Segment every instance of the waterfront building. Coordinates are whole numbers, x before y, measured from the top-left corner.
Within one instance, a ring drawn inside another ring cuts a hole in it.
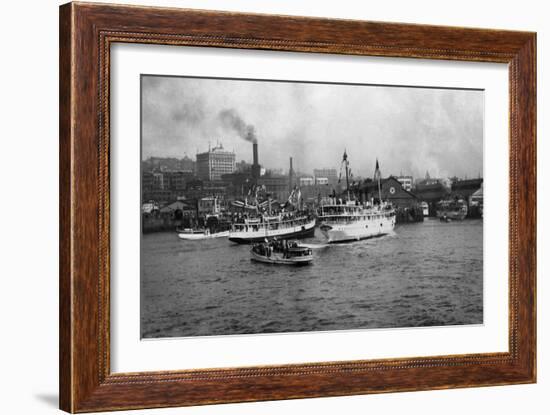
[[[330,186],[335,186],[338,182],[338,174],[336,169],[332,168],[322,168],[318,169],[314,169],[313,171],[315,179],[319,178],[323,178],[327,179],[327,184]]]
[[[452,192],[458,194],[462,197],[469,202],[472,195],[482,187],[483,182],[483,178],[474,179],[458,180],[452,183]]]
[[[163,172],[168,171],[178,171],[195,172],[195,161],[185,155],[184,158],[180,159],[172,157],[150,157],[142,162],[143,171],[159,171]]]
[[[180,171],[171,171],[169,172],[164,172],[163,175],[164,187],[174,191],[181,191],[185,190],[186,185],[187,181],[191,179],[194,175],[190,172]]]
[[[299,180],[299,185],[302,186],[312,186],[314,183],[314,178],[309,176],[304,176],[306,177],[300,177]]]
[[[199,214],[216,214],[220,213],[220,202],[217,197],[211,197],[204,197],[197,200],[198,206],[197,206]]]
[[[247,195],[252,185],[252,180],[250,170],[246,171],[241,171],[237,170],[236,172],[230,174],[226,174],[222,175],[222,181],[228,182],[228,186],[226,192],[227,196],[235,198],[242,198]]]
[[[144,171],[142,174],[142,178],[141,187],[143,192],[147,192],[153,190],[154,188],[154,174],[148,171]]]
[[[153,201],[147,201],[142,204],[142,213],[145,214],[151,215],[159,211],[159,207],[157,203]]]
[[[478,190],[471,195],[471,201],[470,199],[471,204],[479,204],[483,205],[483,186],[481,186]]]
[[[168,189],[150,189],[142,192],[142,201],[154,201],[160,203],[166,203],[177,198],[176,193]]]
[[[226,196],[228,188],[230,187],[231,183],[226,181],[220,180],[213,181],[204,181],[202,184],[202,189],[197,193],[203,197],[214,196],[224,200]]]
[[[207,181],[213,181],[220,180],[222,175],[232,173],[236,170],[235,153],[230,151],[225,151],[221,143],[219,145],[211,149],[206,152],[197,154],[197,159],[196,163],[197,169],[197,175],[199,179]]]
[[[170,171],[160,172],[156,171],[152,172],[148,171],[142,171],[142,200],[150,200],[167,202],[184,196],[189,182],[192,182],[196,178],[192,172],[180,171]]]
[[[329,179],[328,177],[320,177],[316,176],[315,179],[315,184],[318,185],[328,185],[330,184]]]
[[[187,210],[193,212],[197,208],[189,204],[184,201],[179,200],[174,202],[173,202],[164,206],[160,209],[160,214],[162,217],[179,220],[183,217],[183,212]]]
[[[471,195],[470,200],[468,214],[471,217],[477,217],[475,218],[483,217],[483,205],[484,207],[483,198],[483,185],[478,190]]]
[[[301,197],[304,202],[312,205],[316,203],[321,199],[327,197],[332,194],[335,189],[331,186],[325,185],[318,185],[312,184],[314,185],[304,186],[300,188],[301,192]]]
[[[289,180],[288,176],[261,176],[258,181],[258,185],[264,186],[267,193],[271,195],[271,198],[280,202],[285,202],[289,196],[288,185]]]
[[[413,184],[413,177],[411,176],[401,175],[395,177],[401,184],[402,186],[405,190],[410,192],[412,190]]]
[[[392,205],[398,208],[412,208],[417,206],[419,202],[418,198],[416,195],[405,189],[396,177],[391,176],[380,180],[380,193],[383,201],[388,201],[392,203]],[[378,180],[365,181],[359,186],[358,190],[362,199],[369,202],[373,199],[378,204],[379,196]]]
[[[430,183],[426,184],[420,182],[416,184],[414,193],[419,199],[428,203],[428,204],[432,204],[439,201],[447,196],[451,192],[441,182],[435,181],[434,183]]]
[[[153,189],[157,189],[162,190],[166,189],[165,184],[164,178],[164,174],[161,172],[154,172],[153,175]]]

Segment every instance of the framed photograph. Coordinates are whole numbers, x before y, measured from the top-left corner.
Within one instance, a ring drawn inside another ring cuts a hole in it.
[[[528,383],[536,382],[536,34],[525,32],[96,4],[70,3],[60,7],[60,407],[69,413]]]

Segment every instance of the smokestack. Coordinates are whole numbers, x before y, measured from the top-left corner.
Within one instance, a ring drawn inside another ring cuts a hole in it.
[[[253,142],[253,165],[255,166],[259,164],[258,161],[258,144],[255,142]]]
[[[260,175],[261,168],[258,161],[258,146],[256,142],[253,142],[253,158],[252,171],[251,171],[253,179],[255,183],[259,179]]]
[[[290,161],[289,172],[289,192],[291,192],[293,188],[293,178],[294,174],[293,167],[293,159],[291,156],[289,160]]]

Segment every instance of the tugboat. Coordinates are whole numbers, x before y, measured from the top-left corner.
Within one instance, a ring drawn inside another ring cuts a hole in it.
[[[297,241],[289,241],[285,240],[279,241],[277,240],[267,241],[253,244],[251,251],[251,260],[264,263],[282,265],[309,265],[313,260],[312,249],[304,246],[300,246]]]
[[[380,181],[380,172],[377,160],[376,165],[375,176],[378,180],[378,190],[380,203],[377,207],[366,204],[362,204],[354,200],[350,200],[349,191],[349,165],[346,152],[344,152],[342,163],[345,167],[347,190],[348,196],[346,201],[333,200],[331,203],[320,206],[318,219],[320,224],[320,229],[323,234],[329,243],[356,241],[368,238],[385,235],[391,232],[394,228],[396,220],[395,211],[389,203],[383,203],[381,198]]]
[[[458,196],[452,199],[443,200],[437,203],[436,214],[441,221],[448,222],[452,220],[456,220],[463,221],[467,215],[468,211],[468,207],[467,202],[463,199]]]

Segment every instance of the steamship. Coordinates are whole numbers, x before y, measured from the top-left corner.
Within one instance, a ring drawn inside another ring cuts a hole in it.
[[[372,204],[364,203],[360,203],[356,200],[350,200],[349,193],[349,165],[346,152],[344,152],[342,164],[345,168],[346,176],[347,194],[347,200],[339,200],[333,197],[330,203],[319,206],[318,219],[320,226],[320,230],[327,240],[328,243],[333,243],[355,241],[384,235],[393,231],[396,219],[395,211],[390,204],[382,202],[380,187],[380,174],[378,162],[376,162],[375,179],[377,176],[378,181],[379,203],[376,207]]]
[[[245,220],[245,222],[240,224],[233,224],[229,234],[229,240],[236,243],[245,244],[273,239],[298,239],[313,236],[316,222],[315,218],[305,215],[297,215],[286,218],[281,214],[276,216],[262,216],[259,218]]]
[[[316,222],[314,217],[304,212],[297,211],[287,212],[281,212],[276,215],[271,215],[271,204],[267,212],[260,213],[261,206],[270,202],[258,203],[258,196],[257,192],[254,198],[256,202],[253,206],[257,213],[257,217],[244,219],[242,223],[233,223],[229,232],[228,239],[234,243],[247,244],[269,240],[276,239],[280,240],[305,238],[313,236],[315,228]],[[253,142],[253,162],[251,170],[253,180],[257,181],[260,176],[260,166],[258,160],[258,146],[254,136],[249,130],[249,136],[247,140]],[[301,196],[298,189],[293,189],[289,195],[288,202],[295,196],[298,200]],[[244,205],[247,205],[246,200]]]

